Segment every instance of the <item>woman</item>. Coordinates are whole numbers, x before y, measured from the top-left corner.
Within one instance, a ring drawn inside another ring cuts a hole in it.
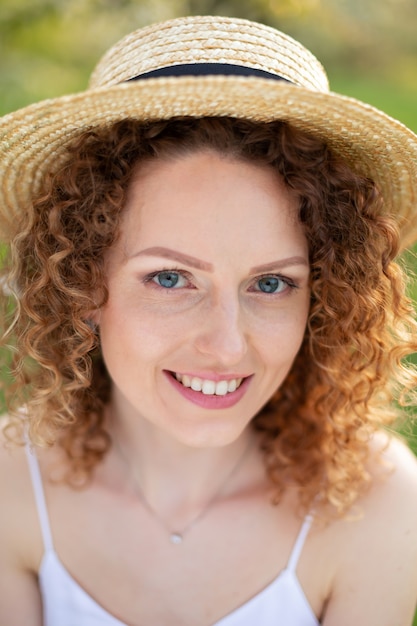
[[[405,276],[393,257],[417,237],[415,209],[417,138],[400,124],[362,103],[329,93],[322,66],[300,44],[267,27],[242,20],[206,17],[179,19],[137,31],[117,44],[98,65],[88,92],[35,105],[2,119],[2,234],[10,249],[5,270],[5,344],[10,345],[14,384],[8,388],[9,414],[0,471],[2,501],[0,623],[17,625],[244,625],[329,626],[410,625],[417,595],[417,466],[405,445],[382,429],[396,419],[393,400],[410,404],[417,376],[404,357],[416,348],[413,310],[405,295]]]

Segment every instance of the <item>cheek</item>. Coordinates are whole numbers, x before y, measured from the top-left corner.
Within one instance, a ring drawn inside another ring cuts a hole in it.
[[[300,348],[305,335],[308,313],[308,305],[297,310],[288,309],[272,315],[267,319],[258,320],[256,331],[257,343],[258,350],[263,355],[263,360],[273,366],[285,366],[293,361],[297,354]]]
[[[246,301],[244,306],[246,317],[249,323],[257,333],[275,337],[279,337],[282,333],[286,333],[292,337],[299,336],[303,336],[306,328],[310,305],[310,291],[304,288],[302,291],[292,294],[288,297],[283,299],[269,302],[252,300]]]
[[[259,353],[262,354],[263,360],[271,365],[280,367],[292,362],[295,358],[302,344],[304,333],[292,328],[283,328],[274,334],[270,334],[260,342],[258,344]]]
[[[99,325],[102,351],[104,359],[109,362],[125,362],[134,361],[135,363],[153,360],[183,344],[187,331],[193,326],[189,314],[174,314],[170,307],[148,307],[145,302],[139,304],[125,301],[121,307],[115,299],[109,301],[102,313]]]

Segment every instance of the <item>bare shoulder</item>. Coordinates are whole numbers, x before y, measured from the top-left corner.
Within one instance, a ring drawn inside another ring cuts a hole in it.
[[[26,540],[30,541],[33,535],[39,539],[39,525],[32,482],[30,475],[27,453],[23,441],[9,439],[6,434],[7,417],[0,417],[0,500],[2,504],[0,519],[0,542],[6,533],[12,546],[14,537],[24,544]],[[44,457],[46,453],[42,450],[40,457]]]
[[[14,537],[19,538],[20,525],[27,516],[32,508],[33,498],[31,490],[28,468],[24,447],[8,440],[5,434],[4,429],[7,419],[3,416],[0,421],[0,498],[2,505],[0,520],[0,543],[5,543],[7,538],[7,545],[12,546],[14,542]]]
[[[371,486],[362,497],[346,519],[336,524],[333,539],[334,545],[339,546],[339,555],[332,593],[323,622],[325,626],[343,626],[354,623],[358,626],[363,626],[377,623],[381,626],[410,626],[417,601],[417,461],[414,455],[398,437],[380,434],[371,441],[369,469],[372,479]]]
[[[382,551],[404,552],[405,559],[414,552],[417,576],[417,458],[403,441],[397,436],[380,433],[372,440],[369,463],[369,471],[371,475],[371,486],[358,503],[358,511],[361,518],[357,526],[357,535],[364,537],[370,546],[380,541]]]
[[[0,418],[0,499],[2,504],[0,514],[0,623],[21,626],[41,626],[41,602],[37,582],[37,571],[41,555],[39,549],[41,545],[39,538],[40,529],[36,514],[24,448],[7,441],[3,431],[5,418]]]
[[[414,561],[417,577],[417,458],[404,442],[397,437],[381,434],[372,441],[372,452],[378,455],[371,454],[370,461],[370,470],[372,481],[370,489],[363,497],[359,504],[363,509],[363,531],[371,536],[376,529],[388,538],[386,549],[404,551],[405,559],[411,557]]]
[[[370,464],[369,469],[374,483],[365,501],[366,507],[378,506],[387,507],[393,498],[400,508],[398,512],[409,510],[411,515],[417,511],[417,458],[405,443],[397,436],[380,433],[373,439],[371,445]]]
[[[9,440],[5,433],[8,422],[7,416],[0,416],[0,497],[9,496],[12,500],[6,500],[11,504],[16,494],[16,487],[21,479],[27,472],[27,464],[25,468],[25,455],[24,446]]]

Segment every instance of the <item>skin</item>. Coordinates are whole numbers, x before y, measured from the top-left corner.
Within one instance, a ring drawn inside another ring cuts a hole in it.
[[[309,272],[307,243],[301,226],[296,219],[296,203],[273,172],[266,169],[223,159],[208,152],[174,161],[153,162],[140,169],[131,186],[120,238],[107,260],[109,300],[98,316],[102,349],[107,368],[114,382],[113,404],[115,416],[126,414],[136,430],[149,429],[154,435],[187,448],[207,448],[232,444],[241,436],[251,419],[283,381],[298,351],[304,334],[309,305]],[[187,373],[206,379],[251,377],[242,402],[225,410],[202,408],[182,397],[172,384],[167,372]],[[177,284],[169,289],[160,285],[160,270],[176,270]],[[262,292],[258,281],[266,275],[277,282],[276,292]]]
[[[272,170],[225,158],[210,152],[149,163],[135,172],[123,218],[121,236],[106,258],[109,301],[96,316],[105,360],[113,381],[113,395],[105,418],[116,444],[95,473],[91,485],[80,491],[47,480],[64,462],[58,449],[38,450],[56,551],[66,568],[96,601],[126,624],[208,626],[223,618],[269,584],[285,566],[300,525],[295,489],[290,485],[279,507],[271,507],[271,490],[249,421],[284,379],[300,346],[307,320],[309,300],[308,248],[296,216],[297,202]],[[375,483],[352,511],[358,518],[315,527],[308,536],[296,573],[312,610],[325,626],[410,626],[417,593],[417,461],[400,442],[392,439],[383,455],[392,471],[377,463],[373,454],[388,442],[382,435],[372,442],[369,469]],[[44,550],[23,450],[0,450],[0,498],[8,504],[0,516],[0,622],[20,626],[40,626],[41,604],[36,579]],[[198,405],[181,394],[167,371],[213,377],[249,377],[243,396],[232,406],[222,409]],[[169,544],[166,527],[184,529],[203,509],[206,513],[189,530],[181,547]],[[278,277],[276,294],[262,292],[260,280],[265,274]],[[161,286],[161,270],[179,273],[175,288]],[[138,483],[159,519],[149,513],[138,496]],[[237,471],[229,475],[245,453]]]

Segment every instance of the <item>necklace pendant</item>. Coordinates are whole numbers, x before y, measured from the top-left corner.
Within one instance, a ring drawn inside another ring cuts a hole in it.
[[[178,544],[182,543],[183,539],[183,537],[180,533],[174,532],[175,533],[171,533],[170,538],[169,537],[171,543],[174,544]]]

